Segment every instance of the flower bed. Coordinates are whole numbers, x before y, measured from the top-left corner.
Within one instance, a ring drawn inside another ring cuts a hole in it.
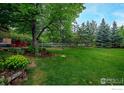
[[[12,41],[12,47],[26,47],[30,44],[28,42],[16,40],[17,41]]]

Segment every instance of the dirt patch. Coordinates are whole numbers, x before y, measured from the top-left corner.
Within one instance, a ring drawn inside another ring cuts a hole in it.
[[[31,63],[27,66],[33,68],[37,66],[35,62],[35,57],[32,57],[28,56],[28,57]]]
[[[32,63],[27,66],[33,68],[36,67],[36,65],[34,61],[32,62],[30,62]]]

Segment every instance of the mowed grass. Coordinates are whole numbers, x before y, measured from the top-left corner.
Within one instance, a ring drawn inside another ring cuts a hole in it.
[[[28,67],[27,70],[28,79],[21,83],[24,85],[101,85],[101,79],[106,77],[109,83],[107,83],[105,84],[124,85],[124,81],[121,79],[124,79],[124,49],[113,49],[95,48],[66,48],[63,50],[56,49],[48,50],[52,53],[58,54],[55,56],[47,58],[36,57],[34,58],[36,65],[36,67]],[[0,52],[0,56],[4,56],[6,59],[9,55],[10,57],[12,54],[8,52]],[[61,55],[65,55],[67,57],[62,57]]]
[[[124,84],[124,82],[118,81],[121,80],[124,78],[124,49],[112,49],[94,48],[66,48],[63,50],[49,50],[50,52],[58,54],[58,56],[56,56],[48,58],[41,58],[39,57],[35,58],[35,59],[37,66],[33,68],[28,68],[28,80],[23,82],[23,84],[36,85],[101,85],[101,78],[106,78],[110,81],[106,81],[110,83],[107,84],[111,84],[118,85]],[[59,55],[64,55],[67,57],[62,57]]]

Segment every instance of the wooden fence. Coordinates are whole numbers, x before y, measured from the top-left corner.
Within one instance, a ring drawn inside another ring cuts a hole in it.
[[[39,43],[39,46],[42,47],[83,47],[84,45],[83,44],[79,44],[69,43]]]

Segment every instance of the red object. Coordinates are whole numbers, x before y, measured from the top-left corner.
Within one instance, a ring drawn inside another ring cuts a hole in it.
[[[24,42],[17,40],[18,41],[13,41],[12,43],[12,47],[26,47],[30,44],[28,42]]]

